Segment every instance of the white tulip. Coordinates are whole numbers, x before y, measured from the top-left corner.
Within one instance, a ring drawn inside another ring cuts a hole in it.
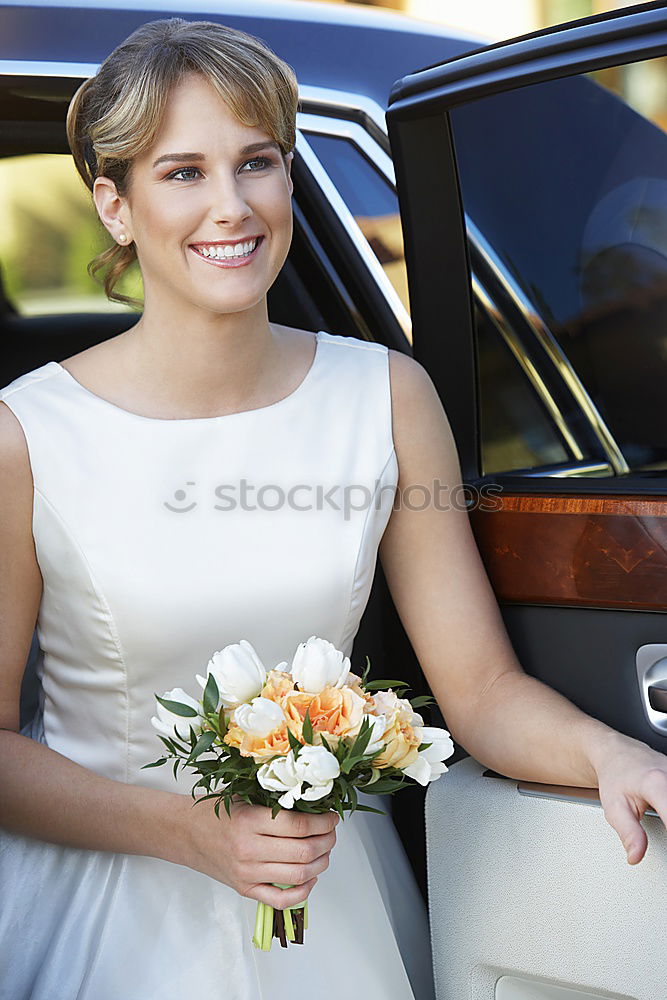
[[[315,801],[323,798],[333,790],[333,780],[340,775],[340,766],[336,757],[322,746],[305,746],[299,752],[297,763],[297,767],[300,767],[304,780],[310,785],[302,793],[302,799],[309,801]]]
[[[305,643],[299,644],[293,658],[291,672],[294,681],[304,693],[318,694],[328,685],[337,688],[344,686],[350,671],[350,660],[329,641],[312,635]]]
[[[163,699],[184,704],[194,709],[197,713],[197,717],[184,717],[171,711],[158,702],[157,707],[157,716],[152,717],[150,721],[154,728],[162,735],[168,738],[188,739],[189,735],[189,728],[191,724],[196,731],[201,722],[201,705],[181,688],[175,688],[162,694]]]
[[[275,702],[269,699],[261,697],[255,697],[250,704],[242,704],[235,709],[233,717],[234,721],[244,732],[253,737],[261,739],[267,736],[285,721],[285,716],[281,707]]]
[[[453,754],[454,748],[449,732],[444,729],[435,727],[422,727],[414,730],[420,738],[420,742],[433,744],[417,754],[417,760],[403,769],[404,773],[424,786],[440,777],[441,774],[449,771],[443,761]]]
[[[208,663],[206,677],[195,675],[202,688],[206,687],[209,673],[213,675],[218,686],[219,700],[216,711],[223,705],[228,708],[234,708],[239,705],[250,701],[260,693],[265,683],[267,671],[254,648],[249,641],[242,639],[239,643],[229,644],[221,650],[214,653]]]
[[[286,756],[277,758],[272,761],[261,766],[257,772],[257,780],[261,786],[270,791],[278,791],[284,793],[279,797],[278,801],[284,808],[289,809],[293,808],[295,801],[301,797],[303,780],[302,771],[291,750]]]

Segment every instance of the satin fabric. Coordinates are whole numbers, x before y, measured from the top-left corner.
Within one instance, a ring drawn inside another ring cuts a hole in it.
[[[36,629],[42,654],[40,710],[23,732],[101,775],[149,788],[188,792],[193,778],[182,770],[176,782],[170,767],[141,770],[163,750],[149,719],[155,712],[155,695],[177,686],[198,697],[196,680],[214,651],[246,637],[269,669],[292,657],[299,642],[319,634],[349,655],[372,585],[379,543],[391,512],[399,471],[392,441],[388,354],[384,346],[318,331],[313,365],[296,391],[270,406],[217,417],[169,420],[142,416],[121,408],[86,389],[55,360],[9,383],[0,394],[23,426],[34,480],[33,535],[44,586]],[[72,849],[0,830],[0,999],[6,1000],[179,1000],[191,990],[219,1000],[282,1000],[304,989],[321,1000],[347,993],[371,1000],[431,1000],[433,992],[426,911],[390,818],[358,813],[339,824],[330,866],[309,898],[311,918],[305,946],[258,953],[251,944],[255,902],[203,874],[159,859]]]

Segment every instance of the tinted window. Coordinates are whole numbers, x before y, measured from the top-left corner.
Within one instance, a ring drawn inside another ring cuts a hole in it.
[[[397,197],[393,189],[352,142],[343,138],[308,134],[308,140],[365,236],[405,307],[409,309],[407,278],[404,255],[402,228]]]
[[[515,281],[520,285],[574,367],[632,469],[667,469],[667,410],[664,405],[664,386],[667,373],[667,141],[662,127],[666,119],[667,81],[664,59],[589,76],[574,77],[523,88],[454,109],[452,119],[465,210],[481,230]]]
[[[553,424],[516,358],[486,313],[476,308],[475,322],[477,333],[477,347],[480,390],[480,418],[482,473],[489,474],[564,462],[570,457]]]

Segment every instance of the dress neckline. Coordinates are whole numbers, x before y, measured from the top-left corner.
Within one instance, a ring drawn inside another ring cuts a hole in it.
[[[131,418],[152,423],[165,424],[172,423],[181,424],[208,423],[221,421],[245,416],[249,414],[258,414],[271,411],[292,401],[308,386],[313,379],[320,362],[322,352],[320,348],[321,336],[324,331],[315,331],[315,354],[307,373],[299,384],[292,392],[273,403],[251,409],[225,414],[208,417],[178,418],[165,418],[145,416],[126,409],[103,398],[85,387],[64,367],[57,361],[48,362],[66,375],[68,381],[76,388],[86,395],[106,407],[124,414]]]

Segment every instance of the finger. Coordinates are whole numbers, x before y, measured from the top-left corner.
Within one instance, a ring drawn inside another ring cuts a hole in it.
[[[263,882],[284,884],[282,885],[298,886],[308,883],[314,878],[322,874],[329,866],[329,855],[323,855],[312,863],[304,865],[294,864],[278,864],[274,863],[257,866],[255,870],[257,876]]]
[[[634,865],[640,862],[644,856],[648,845],[647,835],[627,799],[622,798],[604,807],[605,818],[618,835],[625,850],[628,863]]]
[[[296,864],[307,864],[328,853],[333,849],[336,841],[336,835],[333,830],[331,833],[304,838],[272,837],[262,835],[257,838],[256,857],[258,861],[271,863],[276,862]]]
[[[271,813],[267,806],[265,814],[261,817],[257,832],[270,836],[283,837],[304,837],[315,836],[329,833],[335,828],[339,820],[338,814],[331,812],[320,814],[310,814],[288,810],[281,810],[275,819],[271,819]]]
[[[317,877],[306,883],[289,889],[281,889],[268,884],[260,883],[250,888],[246,894],[250,898],[263,902],[277,909],[282,909],[302,903],[307,899],[310,892],[317,882]]]

